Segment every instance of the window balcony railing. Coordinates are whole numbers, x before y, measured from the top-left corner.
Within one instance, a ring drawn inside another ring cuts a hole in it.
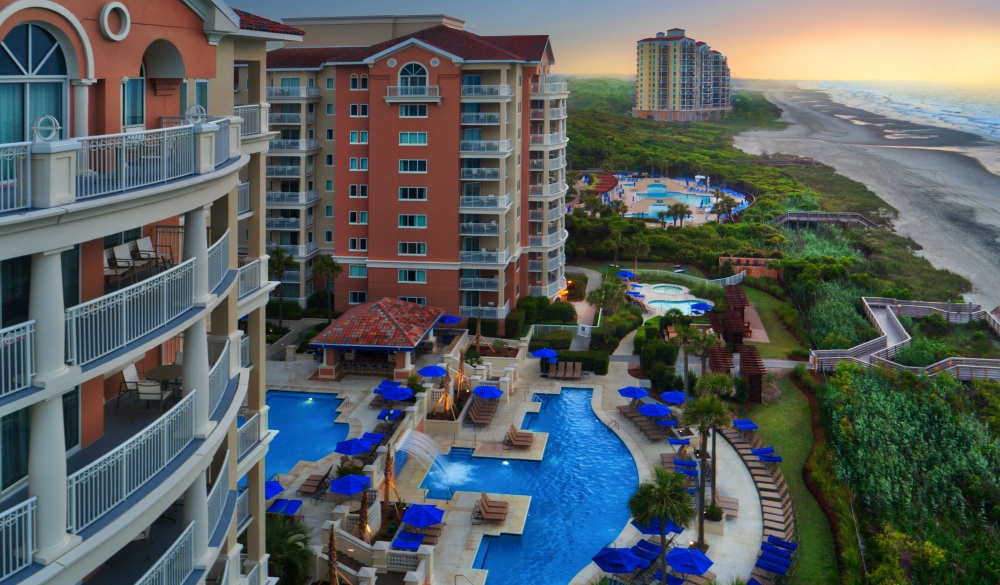
[[[243,121],[240,130],[240,136],[256,135],[261,133],[261,107],[258,103],[253,105],[242,105],[234,107],[234,115],[241,118]]]
[[[549,110],[549,120],[555,120],[567,118],[567,109],[564,107],[551,107]],[[530,109],[530,120],[545,120],[545,109]]]
[[[511,150],[511,141],[509,140],[464,140],[460,141],[460,152],[465,153],[509,153]]]
[[[277,139],[269,141],[269,151],[301,151],[319,149],[319,142],[314,139]]]
[[[84,365],[123,347],[176,318],[194,306],[194,258],[148,279],[66,310],[67,361],[74,366]]]
[[[508,83],[507,85],[465,85],[461,86],[461,97],[472,98],[510,98],[512,95],[511,87]]]
[[[510,257],[510,247],[503,250],[494,250],[468,251],[460,251],[459,261],[463,263],[492,264],[499,264],[506,263]]]
[[[461,114],[461,124],[466,125],[499,125],[501,120],[500,113],[488,113],[466,112]]]
[[[222,465],[216,477],[216,481],[208,495],[207,501],[208,513],[208,534],[213,534],[217,528],[221,520],[229,490],[229,452],[227,451]]]
[[[31,207],[31,167],[30,158],[31,142],[0,144],[0,213],[4,213]]]
[[[460,223],[460,235],[467,236],[475,236],[479,235],[486,236],[495,236],[500,234],[499,226],[497,222],[490,223]]]
[[[87,137],[78,139],[81,147],[77,160],[76,179],[77,183],[76,198],[78,200],[136,189],[193,175],[195,171],[194,158],[194,126],[179,126],[169,128],[100,136]],[[225,157],[222,162],[228,159],[228,120],[225,132],[216,132],[216,147],[223,148],[218,144],[224,141]],[[216,165],[220,164],[217,151]]]
[[[306,192],[266,192],[265,196],[267,204],[305,204],[319,199],[317,191],[308,191]]]
[[[427,98],[440,99],[440,87],[436,86],[388,86],[387,91],[386,98]]]
[[[267,87],[267,97],[275,99],[304,98],[311,97],[319,97],[319,88],[313,87],[294,86],[290,87]]]
[[[568,232],[564,229],[552,234],[544,235],[533,235],[529,236],[529,246],[534,247],[547,247],[557,245],[563,243],[568,237]]]
[[[250,182],[241,182],[238,187],[238,198],[237,213],[241,215],[251,211],[251,199]]]
[[[260,259],[256,259],[238,268],[238,278],[239,298],[242,298],[259,289],[261,285],[262,263]]]
[[[251,348],[250,337],[244,334],[241,338],[240,343],[240,365],[244,368],[252,366],[251,355]]]
[[[269,177],[300,177],[302,174],[303,166],[299,165],[266,165],[266,175]],[[306,175],[310,175],[314,173],[314,163],[304,166]]]
[[[495,277],[493,278],[460,278],[460,290],[483,291],[497,291],[499,284],[499,279]]]
[[[533,185],[529,186],[529,196],[538,197],[550,197],[564,194],[568,189],[568,185],[563,181],[559,181],[559,182],[542,185]],[[532,161],[532,168],[534,168],[534,161]]]
[[[222,282],[229,270],[229,229],[212,245],[208,249],[208,291],[214,291]]]
[[[500,176],[500,168],[461,168],[460,178],[463,180],[499,180]]]
[[[564,82],[555,82],[553,83],[536,83],[530,85],[530,94],[563,94],[568,93],[568,84]]]
[[[475,317],[478,318],[504,319],[509,313],[509,300],[502,307],[478,306],[460,306],[460,317],[465,318]]]
[[[460,207],[482,209],[505,209],[509,207],[511,203],[510,193],[504,195],[460,196]]]
[[[160,558],[150,570],[137,581],[136,585],[182,585],[193,572],[195,556],[194,545],[194,522],[191,522],[178,539]]]
[[[280,113],[270,112],[268,118],[269,124],[276,125],[296,125],[301,124],[302,118],[302,114],[297,112],[293,113]]]
[[[77,534],[120,504],[162,470],[194,440],[194,406],[195,390],[180,400],[173,408],[153,423],[110,452],[69,476],[67,482],[68,511],[67,528],[72,534]]]
[[[271,230],[298,231],[301,227],[301,222],[300,218],[294,217],[271,217],[266,218],[265,225],[266,229]]]
[[[34,364],[35,349],[34,344],[34,331],[35,321],[32,320],[6,328],[0,329],[0,398],[30,387],[35,373]]]
[[[244,421],[238,428],[237,436],[238,440],[238,460],[242,460],[251,450],[260,443],[262,426],[260,412],[254,412],[251,416]]]
[[[31,565],[37,548],[36,539],[36,527],[37,497],[31,498],[5,511],[0,514],[0,581]]]
[[[534,134],[530,135],[529,142],[530,145],[562,145],[569,141],[565,132],[554,132],[556,133],[542,134]]]
[[[230,341],[226,340],[224,347],[219,357],[216,362],[209,371],[209,415],[213,414],[219,405],[228,385],[229,381]]]

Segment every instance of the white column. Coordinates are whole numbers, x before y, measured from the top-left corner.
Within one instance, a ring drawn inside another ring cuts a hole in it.
[[[39,351],[35,351],[36,384],[44,386],[47,381],[67,370],[65,344],[65,314],[63,296],[61,249],[32,254],[31,277],[29,296],[29,317],[35,321],[36,338]]]
[[[69,534],[66,529],[67,513],[67,473],[64,435],[62,395],[57,395],[31,406],[31,424],[28,469],[29,495],[37,498],[37,511],[36,534],[38,549],[34,560],[43,564],[49,564],[82,540],[78,537]]]
[[[96,80],[90,80],[83,79],[79,80],[73,80],[71,84],[73,88],[73,130],[72,137],[76,138],[88,136],[89,132],[88,118],[89,114],[89,88]]]
[[[209,293],[208,286],[208,249],[205,212],[203,207],[199,207],[184,214],[184,260],[195,258],[195,304],[203,304],[207,302]]]
[[[198,475],[192,485],[185,491],[183,499],[183,518],[182,523],[185,527],[194,521],[193,537],[194,566],[207,566],[211,560],[208,549],[209,527],[206,474],[203,470]]]
[[[205,318],[196,320],[184,333],[183,340],[183,348],[184,358],[182,366],[182,378],[183,392],[185,396],[192,392],[196,392],[194,400],[195,422],[195,434],[199,437],[206,437],[211,431],[213,427],[209,420],[209,354]]]

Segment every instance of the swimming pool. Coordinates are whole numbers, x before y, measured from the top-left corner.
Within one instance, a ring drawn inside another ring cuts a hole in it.
[[[646,303],[652,307],[661,308],[665,310],[675,309],[675,308],[680,310],[686,315],[692,315],[693,313],[691,306],[697,303],[706,303],[710,305],[713,303],[700,299],[691,299],[689,300],[652,300]]]
[[[450,497],[451,492],[442,488],[442,476],[446,475],[457,481],[450,486],[455,490],[530,495],[532,499],[522,536],[484,537],[476,556],[475,567],[489,570],[487,584],[498,585],[521,582],[525,575],[532,575],[541,583],[567,583],[590,562],[592,556],[617,537],[629,519],[626,503],[638,483],[637,467],[628,450],[618,437],[594,415],[591,405],[592,389],[564,389],[560,395],[546,396],[539,414],[526,417],[524,429],[550,432],[543,462],[471,458],[465,453],[443,456],[445,466],[435,465],[420,486],[431,490],[427,497]]]
[[[345,440],[349,432],[349,425],[333,422],[338,416],[336,410],[343,401],[332,394],[303,393],[269,390],[266,395],[269,428],[280,431],[271,443],[265,460],[267,473],[288,473],[300,460],[315,461],[327,456],[332,452],[337,442]]]
[[[663,284],[659,285],[654,285],[651,290],[658,293],[669,294],[675,294],[684,292],[684,288],[676,285]]]
[[[712,197],[704,195],[668,191],[665,185],[659,184],[649,184],[645,192],[638,192],[637,195],[650,199],[673,199],[677,201],[693,207],[712,205]],[[650,205],[649,212],[653,215],[660,211],[667,211],[668,204],[657,203]]]

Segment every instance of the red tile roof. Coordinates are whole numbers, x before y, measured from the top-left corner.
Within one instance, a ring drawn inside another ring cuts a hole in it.
[[[420,343],[444,313],[442,309],[402,301],[388,297],[354,306],[346,312],[311,341],[310,345],[318,347],[411,349]]]
[[[599,173],[596,178],[596,182],[594,188],[598,194],[602,195],[611,191],[618,186],[618,181],[616,177],[610,174],[604,173]]]
[[[367,47],[285,48],[268,53],[268,69],[316,68],[326,63],[358,62],[411,40],[417,40],[465,60],[482,61],[540,61],[544,55],[549,39],[546,35],[481,36],[444,25],[439,25]]]
[[[231,7],[234,12],[240,17],[240,29],[245,30],[269,33],[304,36],[305,32],[300,29],[286,25],[236,8]]]
[[[660,37],[662,38],[652,37],[642,39],[637,42],[645,42],[658,41],[662,42],[675,41],[679,41],[688,38],[684,36],[672,36],[670,37]]]

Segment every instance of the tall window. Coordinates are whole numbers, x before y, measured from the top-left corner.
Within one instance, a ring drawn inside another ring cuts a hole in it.
[[[144,66],[140,66],[139,76],[135,78],[126,78],[122,83],[122,125],[127,128],[131,127],[144,126],[145,120],[144,108],[145,102],[145,77]],[[198,87],[196,81],[196,97],[198,93]]]
[[[52,115],[64,129],[67,125],[65,114],[68,90],[67,66],[63,51],[54,37],[41,27],[31,24],[22,24],[13,28],[0,43],[0,114],[0,143],[19,142],[31,139],[30,129],[34,121],[45,115]]]
[[[418,63],[409,63],[401,68],[399,77],[400,95],[425,95],[428,80],[427,71],[423,66]]]

